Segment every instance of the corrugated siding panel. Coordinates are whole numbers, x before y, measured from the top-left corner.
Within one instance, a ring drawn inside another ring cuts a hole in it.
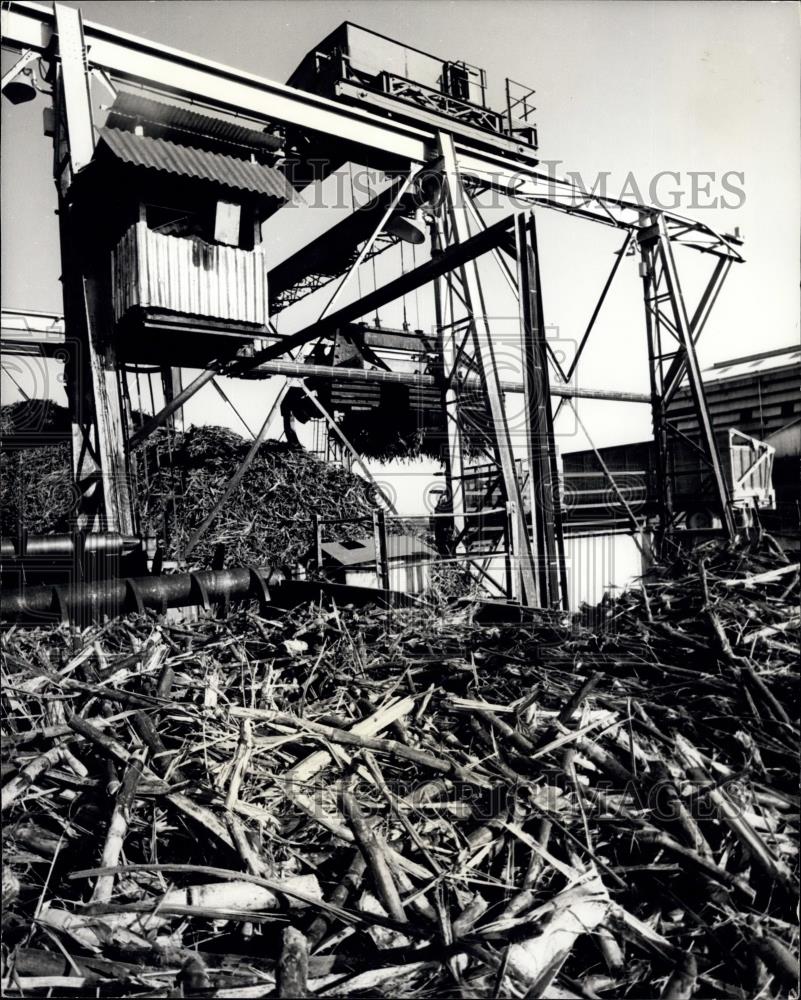
[[[202,245],[191,240],[155,233],[141,221],[123,236],[112,256],[113,292],[115,316],[118,320],[135,305],[179,313],[263,325],[267,324],[267,275],[264,255],[261,248],[245,251],[230,247]]]
[[[164,139],[142,136],[118,129],[104,128],[101,132],[101,141],[122,161],[133,166],[149,168],[176,175],[215,182],[227,188],[274,198],[283,202],[292,201],[294,190],[284,176],[271,167],[232,156],[177,144]]]
[[[262,149],[278,149],[282,144],[277,137],[266,135],[253,123],[249,126],[231,121],[224,117],[218,117],[209,109],[204,109],[204,113],[174,103],[156,99],[137,90],[127,90],[116,83],[117,94],[109,116],[108,127],[117,127],[117,115],[129,120],[138,118],[147,120],[188,133],[198,133],[204,136],[244,147]]]

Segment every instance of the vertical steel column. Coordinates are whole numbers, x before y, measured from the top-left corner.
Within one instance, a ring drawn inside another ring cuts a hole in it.
[[[529,235],[533,256],[533,270],[536,291],[535,298],[540,335],[538,339],[540,354],[539,361],[544,380],[547,457],[550,470],[550,482],[549,499],[551,504],[557,573],[561,595],[561,602],[558,591],[554,596],[553,605],[567,610],[570,606],[565,556],[560,478],[554,428],[554,416],[552,407],[548,361],[548,345],[546,340],[544,314],[542,299],[542,285],[539,266],[539,254],[533,209],[530,218]]]
[[[708,407],[700,367],[695,348],[695,342],[685,306],[666,223],[663,214],[658,214],[657,219],[660,252],[664,278],[673,313],[677,337],[684,362],[699,424],[702,445],[713,474],[716,496],[720,509],[724,529],[729,539],[735,535],[735,527],[731,506],[729,489],[723,471],[711,417]]]
[[[451,514],[451,537],[456,539],[455,547],[456,554],[464,554],[466,548],[464,543],[465,525],[465,469],[461,433],[458,416],[459,400],[459,390],[454,381],[460,353],[457,328],[451,315],[447,328],[445,324],[445,307],[447,287],[447,276],[436,278],[433,284],[435,313],[442,394],[442,410],[445,426],[445,437],[443,453],[445,471]],[[446,223],[447,206],[443,198],[439,218],[434,218],[430,227],[431,249],[432,258],[441,255],[445,234],[440,230]]]
[[[78,489],[100,476],[104,515],[100,527],[125,534],[134,533],[135,522],[130,493],[124,417],[116,360],[110,336],[111,322],[103,282],[106,271],[96,274],[97,262],[81,242],[69,191],[76,174],[90,162],[94,149],[94,136],[81,16],[79,10],[56,3],[55,10],[60,64],[56,82],[58,122],[54,135],[54,174],[59,196],[59,218],[62,259],[65,329],[80,342],[74,346],[72,363],[68,367],[68,393],[73,411],[73,463]],[[61,165],[61,154],[65,147],[63,126],[66,130],[67,163]],[[88,527],[98,527],[95,514]]]
[[[496,365],[491,333],[487,317],[482,310],[482,294],[476,262],[474,261],[462,268],[462,280],[472,335],[474,355],[480,371],[482,386],[492,421],[495,457],[501,472],[506,500],[514,503],[514,516],[519,522],[519,560],[521,583],[521,601],[529,606],[537,606],[541,601],[535,573],[530,537],[527,528],[521,490],[505,408],[504,398]],[[468,210],[456,159],[452,135],[440,132],[439,143],[447,185],[446,194],[455,235],[460,243],[470,238]]]
[[[91,161],[94,151],[94,135],[81,13],[79,9],[69,7],[61,3],[54,3],[54,9],[58,42],[58,53],[61,65],[61,80],[69,146],[69,164],[71,171],[70,180]]]
[[[526,444],[532,490],[532,544],[535,554],[541,604],[551,607],[567,606],[567,589],[558,476],[538,263],[535,220],[532,214],[517,217],[515,227],[525,400]]]
[[[313,520],[315,543],[315,564],[318,571],[322,569],[323,562],[322,539],[322,527],[320,515],[314,512]]]
[[[519,549],[519,522],[512,502],[506,502],[506,512],[505,534],[507,545],[506,570],[506,584],[507,594],[510,600],[518,600],[520,588],[520,575],[517,563],[517,553]]]
[[[674,516],[669,468],[669,433],[671,429],[667,412],[667,404],[683,376],[687,375],[700,433],[700,449],[712,473],[715,504],[719,509],[725,533],[731,538],[735,531],[728,486],[723,471],[695,347],[712,305],[728,272],[727,262],[719,262],[702,295],[691,322],[688,317],[674,257],[670,235],[664,215],[656,212],[643,213],[638,234],[646,316],[656,459],[656,482],[660,506],[661,533],[668,529]],[[664,337],[669,337],[673,351],[665,351]]]
[[[387,544],[386,520],[384,511],[373,511],[373,529],[375,556],[375,563],[377,582],[383,590],[390,590],[390,577]]]
[[[165,405],[171,403],[173,399],[179,395],[182,391],[181,368],[163,366],[160,373]],[[184,430],[183,410],[178,410],[167,419],[167,426],[171,433]],[[226,398],[223,392],[215,381],[215,388]]]
[[[655,451],[655,478],[659,516],[659,537],[663,536],[673,519],[672,489],[668,469],[668,453],[667,430],[663,398],[660,319],[657,296],[658,286],[656,244],[657,235],[652,226],[647,226],[637,233],[641,257],[640,270],[643,286],[651,400],[652,426]]]

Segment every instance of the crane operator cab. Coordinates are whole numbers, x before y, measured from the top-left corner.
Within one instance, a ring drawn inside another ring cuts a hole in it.
[[[506,108],[502,111],[493,110],[487,104],[487,78],[484,70],[462,61],[447,61],[346,21],[306,55],[288,81],[290,86],[343,102],[368,108],[373,112],[418,125],[422,123],[445,129],[480,146],[506,153],[522,154],[529,163],[535,156],[538,144],[532,99],[535,91],[506,79]]]

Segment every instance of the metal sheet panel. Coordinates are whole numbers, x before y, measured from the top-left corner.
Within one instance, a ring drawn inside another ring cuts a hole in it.
[[[801,349],[794,345],[772,351],[732,360],[720,362],[704,370],[703,375],[705,383],[736,379],[742,377],[752,377],[757,374],[773,372],[779,369],[790,366],[797,366],[801,364]]]
[[[154,232],[140,221],[123,236],[112,256],[114,312],[117,321],[133,307],[154,308],[179,313],[261,325],[267,324],[267,274],[262,248],[246,251],[224,246],[214,246]]]
[[[169,102],[138,90],[126,89],[120,85],[106,124],[110,127],[127,129],[132,120],[142,119],[163,129],[195,134],[223,143],[248,149],[275,150],[281,147],[281,141],[278,137],[265,133],[262,126],[252,123],[235,122],[210,109],[201,110],[181,104],[177,97]]]
[[[209,181],[230,189],[273,198],[282,202],[292,201],[294,190],[282,175],[271,167],[219,153],[176,144],[167,140],[138,135],[117,129],[103,128],[98,146],[104,145],[121,161],[132,166],[148,168],[180,176]]]
[[[376,554],[374,538],[366,536],[357,543],[323,542],[321,547],[324,554],[332,560],[343,566],[375,565]],[[388,534],[387,539],[387,555],[390,560],[417,560],[434,558],[437,554],[434,548],[415,536]]]

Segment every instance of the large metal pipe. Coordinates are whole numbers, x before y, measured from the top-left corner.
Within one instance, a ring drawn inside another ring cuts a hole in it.
[[[0,540],[0,558],[6,567],[8,563],[26,559],[69,558],[91,554],[113,556],[132,551],[142,543],[142,539],[132,535],[123,535],[115,532],[42,535],[28,535],[24,532],[17,536],[9,536]]]
[[[398,384],[432,389],[439,385],[434,375],[403,372],[347,368],[276,359],[261,364],[243,377],[254,378],[276,375],[292,377],[336,379],[343,381]],[[549,389],[553,396],[651,404],[651,397],[647,394],[596,389],[588,389],[570,386],[552,384]],[[502,391],[512,393],[524,393],[524,383],[500,380]],[[467,387],[480,384],[478,379],[465,379],[462,383]]]
[[[283,575],[269,567],[243,568],[132,578],[120,578],[80,583],[72,586],[34,587],[0,592],[0,620],[7,622],[40,622],[44,624],[54,620],[86,622],[131,613],[196,605],[206,608],[220,602],[253,599],[266,603],[270,599],[269,587],[283,581]]]

